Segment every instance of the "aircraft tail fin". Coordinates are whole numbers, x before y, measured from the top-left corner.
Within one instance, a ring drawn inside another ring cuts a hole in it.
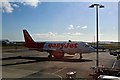
[[[33,46],[35,43],[31,36],[29,35],[28,31],[24,29],[23,31],[25,42],[28,48],[29,47],[33,47]]]

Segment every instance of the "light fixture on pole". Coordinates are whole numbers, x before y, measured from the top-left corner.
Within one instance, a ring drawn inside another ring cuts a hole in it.
[[[98,36],[98,21],[99,23],[98,18],[99,13],[98,10],[100,8],[104,8],[104,6],[99,4],[93,4],[88,7],[90,8],[94,8],[95,6],[96,10],[96,38],[97,42],[96,45],[97,43],[96,50],[97,48],[96,54],[97,52],[96,57],[96,68],[98,69],[99,65],[99,59],[98,46],[99,42],[98,39],[99,41]],[[98,70],[97,70],[97,71],[98,71]]]

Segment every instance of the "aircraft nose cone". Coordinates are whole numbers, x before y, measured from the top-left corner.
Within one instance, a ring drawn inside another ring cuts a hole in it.
[[[91,52],[94,52],[95,50],[92,46],[90,49]]]

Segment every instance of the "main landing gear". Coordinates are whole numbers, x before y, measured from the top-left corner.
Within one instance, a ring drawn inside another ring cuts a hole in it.
[[[52,55],[50,54],[49,53],[48,58],[52,58]]]
[[[80,58],[78,59],[82,59],[83,57],[81,52],[80,54]]]
[[[119,60],[120,58],[120,54],[117,55],[117,60]]]

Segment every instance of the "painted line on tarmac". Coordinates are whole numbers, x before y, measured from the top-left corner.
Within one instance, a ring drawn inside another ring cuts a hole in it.
[[[13,53],[9,53],[5,52],[2,54],[15,54]]]
[[[43,73],[41,74],[46,74],[53,75],[58,77],[62,80],[62,76],[58,75],[51,73],[53,74],[49,73]]]
[[[115,68],[115,66],[117,62],[117,60],[115,60],[112,66],[112,68]]]
[[[53,74],[55,74],[65,69],[66,68],[68,67],[64,67],[64,68],[58,70],[52,73]]]

